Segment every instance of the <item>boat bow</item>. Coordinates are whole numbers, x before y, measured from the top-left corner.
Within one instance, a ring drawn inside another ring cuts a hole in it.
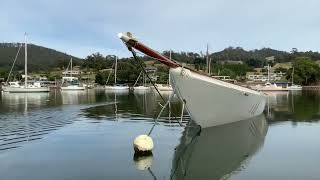
[[[156,59],[162,63],[166,65],[171,68],[174,68],[182,66],[177,63],[164,56],[152,49],[143,44],[133,37],[131,33],[127,32],[128,33],[119,33],[118,36],[126,45],[129,49],[131,51],[132,49],[130,48],[132,48],[136,49],[145,54]]]

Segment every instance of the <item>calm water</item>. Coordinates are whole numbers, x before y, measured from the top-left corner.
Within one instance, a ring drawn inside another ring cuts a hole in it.
[[[156,145],[152,156],[144,157],[134,157],[132,142],[136,136],[148,133],[153,125],[153,118],[157,116],[161,108],[159,103],[163,104],[159,96],[151,92],[147,93],[107,93],[101,90],[92,90],[82,92],[65,92],[53,91],[49,93],[35,94],[9,94],[1,93],[0,98],[0,169],[1,179],[8,180],[48,180],[123,179],[139,180],[144,179],[225,179],[320,179],[320,153],[320,92],[314,91],[307,91],[291,93],[274,93],[269,95],[265,114],[255,118],[231,124],[200,130],[194,123],[188,123],[189,119],[185,114],[183,121],[187,128],[181,127],[176,121],[169,117],[169,111],[165,111],[151,135]],[[171,104],[172,110],[171,116],[175,115],[180,116],[181,105],[175,98]],[[164,94],[164,98],[168,98],[169,94]]]

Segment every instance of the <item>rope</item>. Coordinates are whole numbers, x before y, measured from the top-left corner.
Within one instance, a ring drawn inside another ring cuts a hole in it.
[[[21,43],[20,46],[15,57],[13,64],[10,70],[9,74],[7,78],[6,84],[8,84],[8,82],[10,78],[12,71],[16,61],[19,54],[20,50],[23,45]]]
[[[160,92],[153,81],[152,81],[151,77],[147,73],[141,62],[141,61],[136,55],[136,53],[130,46],[129,49],[132,53],[134,58],[138,63],[144,73],[148,78],[151,83],[156,90],[157,92],[160,96],[163,101],[166,102],[164,98],[161,94]]]
[[[159,95],[163,101],[163,102],[167,103],[167,102],[162,95],[157,87],[154,82],[146,71],[142,64],[141,60],[137,57],[136,53],[133,49],[132,47],[128,47],[129,51],[131,51],[132,54],[134,58],[137,62],[141,68],[142,70],[148,78],[152,85],[156,90]],[[178,124],[183,127],[183,126],[178,119],[176,115],[172,112],[173,116],[174,119],[178,121],[176,122],[180,123]]]
[[[144,71],[141,71],[133,86],[134,87],[135,87],[140,77],[143,72]]]
[[[151,168],[149,168],[147,169],[152,176],[154,180],[157,180],[157,178],[153,172],[152,172]]]
[[[111,68],[111,72],[110,70],[106,83],[106,86],[108,82],[111,74],[113,72],[114,62]]]
[[[164,106],[162,108],[154,122],[154,123],[148,134],[148,136],[150,136],[154,128],[157,123],[157,122],[161,115],[163,111],[169,103],[171,99],[172,96],[170,96],[168,100]]]

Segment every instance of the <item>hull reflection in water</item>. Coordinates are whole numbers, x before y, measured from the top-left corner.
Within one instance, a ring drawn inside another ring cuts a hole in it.
[[[241,170],[247,161],[248,158],[256,152],[262,145],[267,132],[268,125],[264,115],[261,115],[254,118],[226,125],[203,129],[198,137],[197,134],[199,129],[195,128],[188,128],[184,131],[179,144],[175,151],[171,173],[172,179],[220,179],[224,179],[230,176],[234,173]]]

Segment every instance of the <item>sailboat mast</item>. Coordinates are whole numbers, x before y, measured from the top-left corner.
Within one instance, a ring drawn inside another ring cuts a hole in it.
[[[115,69],[115,74],[114,83],[116,86],[117,73],[117,65],[118,57],[116,56]]]
[[[294,82],[293,78],[294,74],[294,68],[293,66],[292,76],[291,81],[292,79],[292,86]]]
[[[270,82],[270,65],[268,63],[268,77],[267,81]]]
[[[170,78],[170,71],[169,74],[168,85],[171,85]],[[170,49],[170,60],[172,60],[172,51]]]
[[[209,64],[208,66],[209,62],[209,46],[207,43],[206,56],[206,72],[209,73],[209,66],[208,68]]]
[[[209,62],[208,71],[209,75],[211,75],[211,58],[209,58]]]
[[[25,33],[25,89],[27,86],[27,79],[28,81],[27,77],[28,79],[27,74],[27,33]]]
[[[70,64],[71,66],[70,70],[72,70],[70,71],[71,73],[70,77],[72,77],[72,71],[73,71],[72,64],[72,58],[72,56],[70,62],[71,60]]]

